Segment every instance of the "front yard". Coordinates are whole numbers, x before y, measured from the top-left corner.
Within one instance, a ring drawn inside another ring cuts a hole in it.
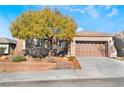
[[[9,60],[9,57],[5,56],[3,56],[2,58],[1,56],[0,65],[0,72],[15,72],[19,71],[17,72],[24,71],[37,71],[52,70],[67,69],[80,69],[80,66],[76,58],[74,57],[54,57],[48,58],[50,57],[39,59],[40,58],[36,58],[26,57],[27,60],[26,61],[18,62],[11,62],[13,61]]]

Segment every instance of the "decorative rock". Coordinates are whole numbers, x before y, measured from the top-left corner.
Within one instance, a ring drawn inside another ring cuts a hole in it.
[[[74,65],[72,63],[68,62],[57,62],[56,65],[56,69],[74,69]]]
[[[1,62],[4,62],[8,60],[8,56],[1,56],[0,59]]]

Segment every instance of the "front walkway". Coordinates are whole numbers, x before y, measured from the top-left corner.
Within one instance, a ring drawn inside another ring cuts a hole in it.
[[[14,82],[20,82],[37,81],[50,81],[71,80],[77,80],[84,79],[82,80],[93,79],[105,79],[107,78],[112,79],[119,78],[124,79],[124,63],[121,61],[116,60],[114,59],[103,57],[95,58],[97,57],[77,57],[80,64],[82,68],[81,70],[54,70],[38,72],[24,72],[4,73],[0,73],[0,85],[1,87],[3,83]],[[123,81],[122,83],[124,83]]]

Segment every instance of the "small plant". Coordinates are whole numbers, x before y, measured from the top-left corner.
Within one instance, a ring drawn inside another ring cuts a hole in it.
[[[69,61],[74,61],[75,57],[73,56],[69,57],[68,58]]]
[[[23,56],[19,55],[17,56],[15,56],[12,61],[15,62],[20,62],[28,60]]]

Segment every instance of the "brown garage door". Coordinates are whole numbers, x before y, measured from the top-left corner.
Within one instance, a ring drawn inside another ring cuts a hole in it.
[[[77,41],[76,44],[76,55],[79,56],[107,56],[107,42],[103,41]]]

